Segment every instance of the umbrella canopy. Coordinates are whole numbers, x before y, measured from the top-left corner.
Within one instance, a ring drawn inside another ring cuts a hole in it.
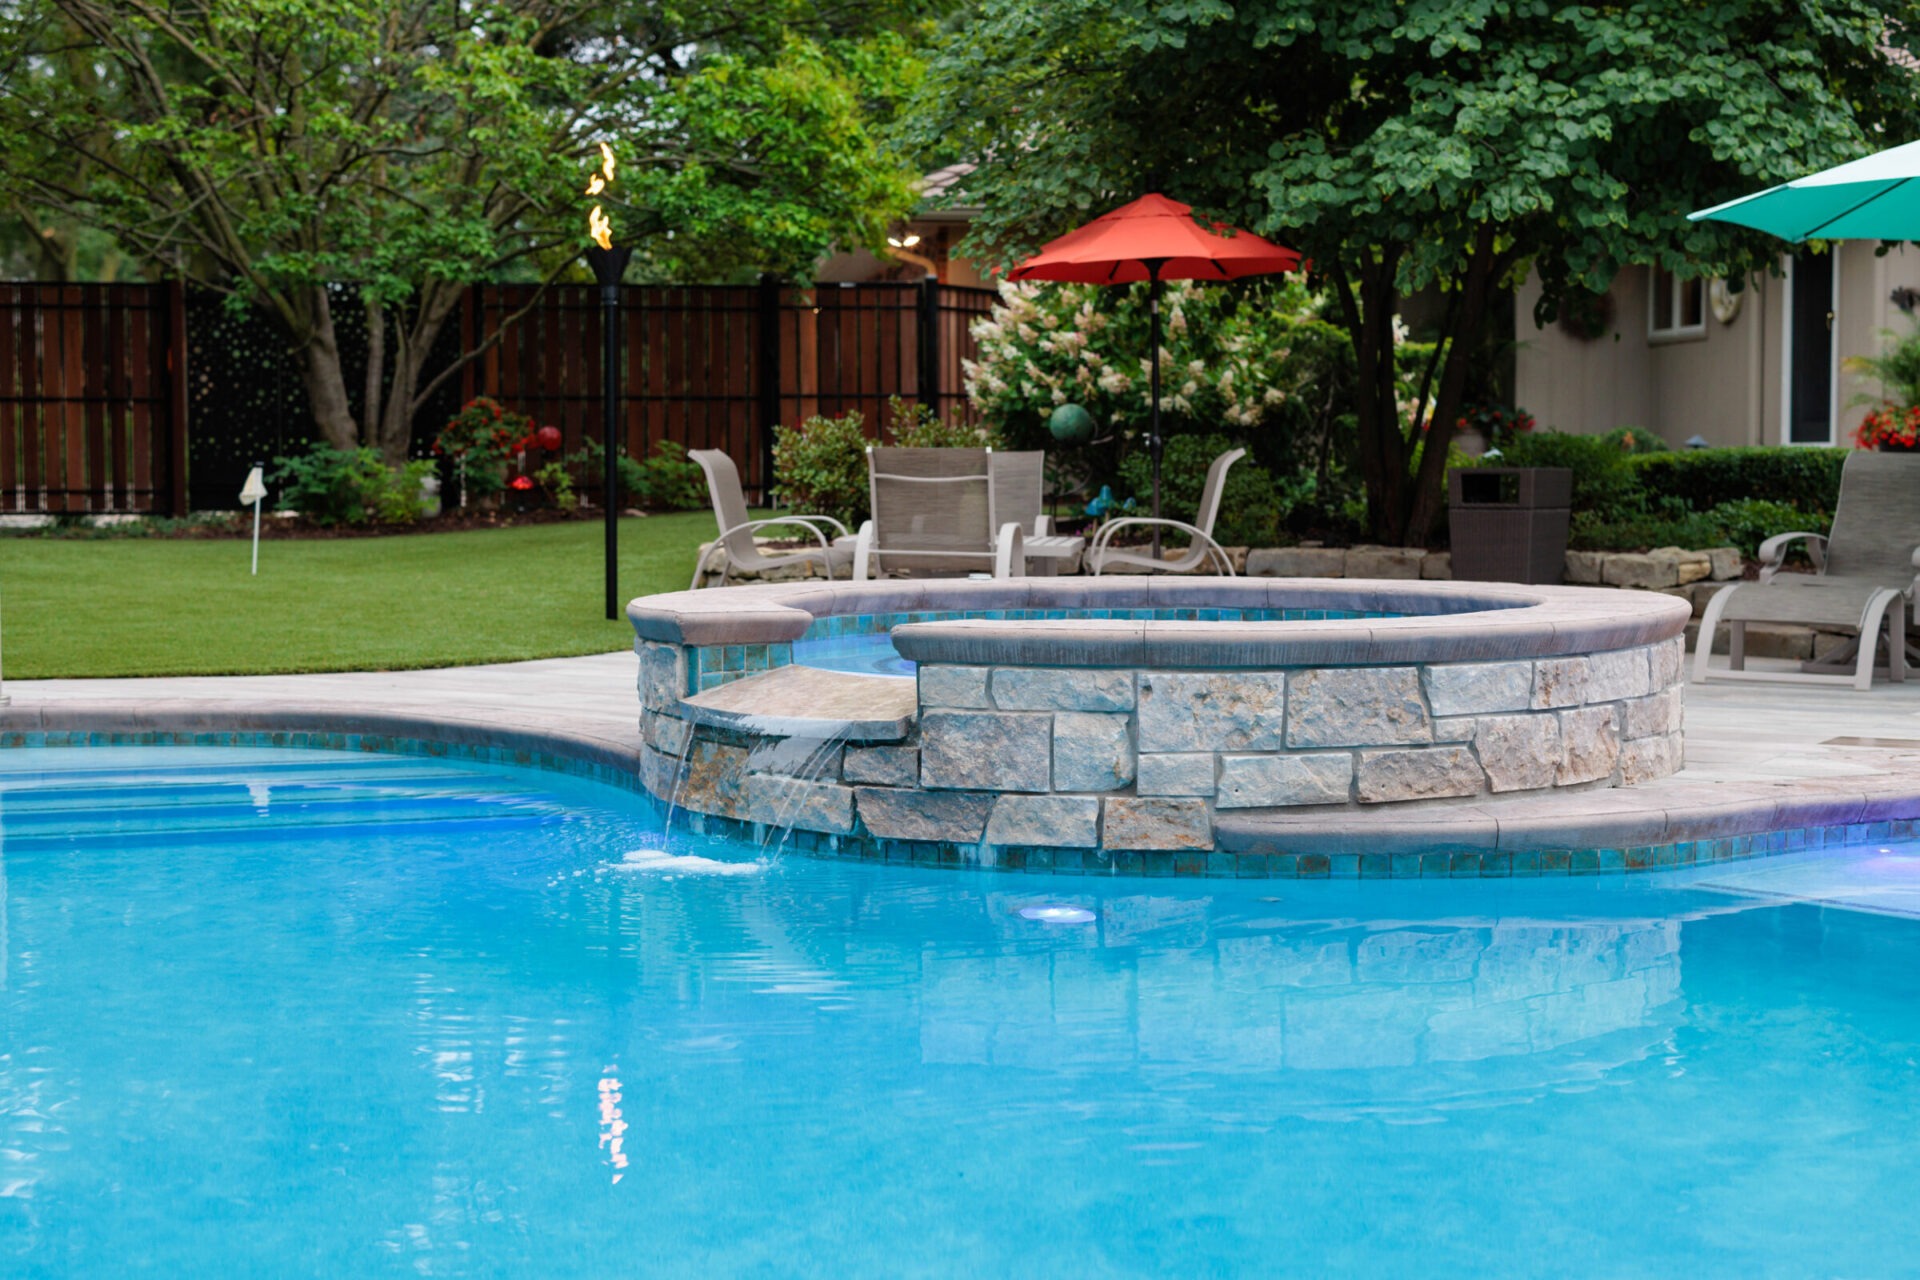
[[[1224,280],[1290,270],[1298,266],[1302,255],[1258,236],[1218,224],[1208,227],[1195,221],[1190,206],[1158,194],[1148,194],[1048,243],[1009,273],[1010,280],[1041,280],[1101,284],[1125,284],[1154,279]]]
[[[1150,341],[1155,358],[1150,361],[1150,415],[1149,451],[1152,468],[1152,513],[1160,517],[1163,440],[1160,428],[1160,300],[1162,283],[1167,279],[1224,280],[1290,270],[1300,265],[1301,254],[1257,236],[1219,224],[1204,226],[1195,220],[1190,206],[1156,193],[1141,197],[1053,241],[1009,272],[1013,281],[1036,280],[1110,285],[1149,281]],[[1152,534],[1156,556],[1161,542],[1158,526]]]
[[[1920,156],[1920,141],[1899,146],[1689,215],[1690,220],[1716,220],[1751,227],[1796,243],[1810,239],[1864,239],[1905,240],[1920,239]]]

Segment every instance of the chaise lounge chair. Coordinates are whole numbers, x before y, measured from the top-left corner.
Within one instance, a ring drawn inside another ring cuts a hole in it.
[[[1695,649],[1691,680],[1734,679],[1850,684],[1861,691],[1870,688],[1880,634],[1887,633],[1886,664],[1890,681],[1904,681],[1907,661],[1906,620],[1920,565],[1920,455],[1858,451],[1846,458],[1831,534],[1788,532],[1769,538],[1758,548],[1762,566],[1757,582],[1733,584],[1712,596],[1702,618]],[[1745,625],[1757,622],[1858,627],[1858,646],[1826,659],[1803,663],[1798,672],[1745,670]],[[1816,574],[1780,574],[1789,546],[1804,541]],[[1709,668],[1714,636],[1720,621],[1729,623],[1729,667]]]
[[[1188,572],[1215,560],[1224,576],[1235,576],[1231,561],[1212,534],[1222,500],[1226,475],[1231,466],[1246,454],[1246,449],[1235,449],[1219,455],[1209,466],[1195,524],[1155,517],[1128,517],[1108,522],[1096,532],[1087,555],[1089,571],[1097,576],[1110,567],[1123,565],[1167,572]],[[1178,557],[1147,555],[1111,547],[1110,538],[1122,529],[1140,526],[1166,527],[1186,533],[1191,541],[1184,555]]]
[[[763,571],[801,562],[817,563],[831,581],[835,564],[848,564],[852,553],[846,547],[833,545],[836,538],[850,537],[845,524],[829,516],[796,514],[756,520],[750,519],[737,467],[730,456],[723,450],[689,450],[688,456],[703,469],[719,529],[718,537],[696,564],[690,589],[698,589],[714,554],[723,548],[727,557],[720,584],[725,585],[733,570]],[[794,553],[769,555],[760,549],[753,535],[758,528],[782,525],[805,530],[820,544]],[[830,536],[822,526],[829,526],[837,532]]]

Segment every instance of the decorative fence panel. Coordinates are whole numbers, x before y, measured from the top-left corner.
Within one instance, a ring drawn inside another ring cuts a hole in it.
[[[171,284],[63,285],[0,282],[0,513],[172,513],[233,506],[249,465],[303,449],[315,434],[301,381],[283,336],[262,316],[232,309],[220,296]],[[817,414],[862,413],[877,436],[891,396],[926,404],[944,416],[969,416],[960,364],[975,349],[967,326],[991,307],[993,292],[927,282],[793,288],[773,283],[738,286],[629,286],[622,290],[621,434],[628,453],[644,457],[665,440],[676,447],[723,448],[735,459],[749,492],[764,499],[770,483],[773,427]],[[568,452],[602,437],[602,311],[596,286],[476,286],[435,347],[427,378],[482,343],[489,344],[416,415],[413,453],[421,456],[458,405],[476,394],[490,394],[539,422],[560,426]],[[365,367],[364,315],[350,286],[337,286],[333,309],[351,407],[358,414]]]
[[[171,286],[0,282],[0,513],[146,513],[184,509],[186,471],[183,396],[184,330],[181,289]]]

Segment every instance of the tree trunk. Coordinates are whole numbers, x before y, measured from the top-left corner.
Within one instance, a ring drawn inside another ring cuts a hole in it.
[[[464,296],[465,286],[438,283],[423,288],[409,324],[396,331],[396,350],[393,357],[391,382],[377,420],[369,414],[369,420],[377,423],[374,443],[390,466],[404,465],[410,449],[414,416],[423,403],[420,386],[427,362],[445,324]]]
[[[324,285],[306,289],[301,300],[309,322],[308,338],[294,351],[316,425],[327,443],[338,449],[351,450],[360,445],[358,426],[351,412],[341,364],[337,338]]]
[[[1491,287],[1498,274],[1492,226],[1481,225],[1466,273],[1459,286],[1458,306],[1448,308],[1448,332],[1441,336],[1447,347],[1421,465],[1412,490],[1406,533],[1408,542],[1425,544],[1445,505],[1446,462],[1455,423],[1460,415],[1471,362],[1479,348],[1478,340],[1487,315]]]
[[[1399,544],[1406,536],[1407,447],[1396,398],[1394,319],[1398,252],[1388,252],[1377,261],[1364,257],[1352,272],[1336,270],[1331,274],[1345,326],[1356,353],[1355,407],[1362,475],[1366,489],[1372,537],[1386,544]]]

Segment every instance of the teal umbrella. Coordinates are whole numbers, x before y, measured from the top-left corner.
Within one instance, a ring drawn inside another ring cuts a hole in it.
[[[1690,220],[1716,220],[1752,227],[1795,243],[1811,239],[1920,240],[1920,141],[1899,146],[1689,215]]]

